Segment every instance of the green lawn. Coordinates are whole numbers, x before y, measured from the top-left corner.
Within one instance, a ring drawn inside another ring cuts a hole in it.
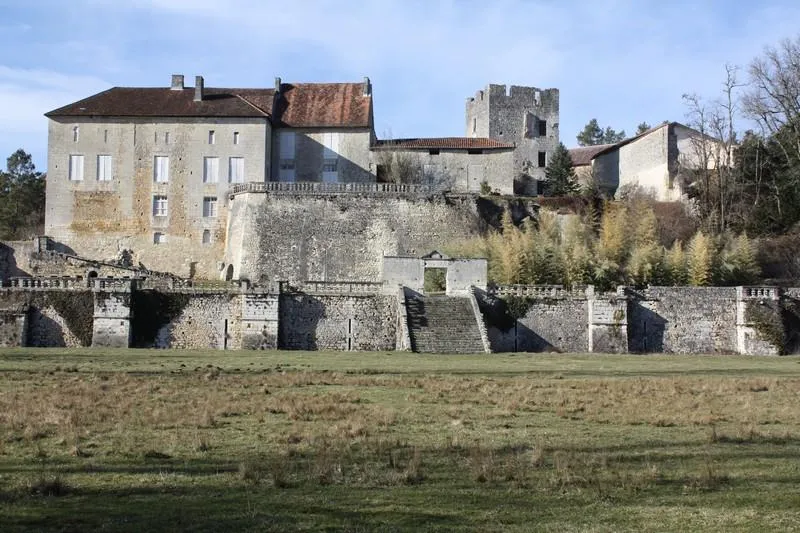
[[[532,531],[775,531],[800,530],[800,359],[727,356],[629,356],[515,354],[466,356],[372,353],[14,349],[0,351],[0,531]]]

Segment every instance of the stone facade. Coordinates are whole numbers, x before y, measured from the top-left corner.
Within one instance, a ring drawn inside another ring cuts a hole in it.
[[[218,262],[225,247],[225,222],[227,218],[227,191],[230,185],[230,158],[241,158],[245,164],[243,180],[262,181],[266,180],[270,149],[270,126],[267,121],[256,119],[231,119],[175,118],[168,120],[140,119],[117,120],[71,117],[67,120],[55,117],[49,121],[48,175],[45,232],[55,240],[64,243],[77,255],[106,261],[114,259],[121,249],[135,250],[135,262],[153,269],[170,271],[182,276],[218,277]],[[70,157],[83,157],[83,176],[70,176]],[[111,158],[111,176],[97,174],[101,155]],[[157,177],[155,169],[157,157],[167,165],[166,176]],[[206,157],[216,160],[217,174],[205,172]],[[210,132],[214,132],[213,145],[209,141]],[[234,133],[238,134],[237,143],[233,143]],[[79,133],[75,142],[75,127]],[[163,199],[164,205],[155,205]]]
[[[232,216],[229,226],[225,264],[232,266],[232,277],[260,282],[268,280],[298,282],[310,280],[333,281],[380,281],[383,256],[419,256],[453,243],[473,237],[486,228],[473,196],[450,196],[326,194],[314,195],[245,193],[237,195],[231,203]]]
[[[390,291],[381,283],[312,282],[295,287],[284,284],[255,288],[236,282],[207,287],[186,285],[158,289],[148,280],[93,279],[90,291],[76,283],[34,278],[25,287],[18,283],[0,290],[0,346],[87,346],[228,349],[367,350],[409,350],[408,299],[413,290],[395,285]],[[482,290],[471,287],[465,320],[485,322],[479,332],[484,349],[495,351],[539,351],[625,353],[729,353],[773,355],[798,349],[795,342],[800,334],[800,315],[787,318],[785,303],[795,306],[799,289],[780,290],[768,287],[652,287],[642,292],[619,288],[616,293],[596,295],[592,287],[568,292],[559,287],[509,286]],[[516,318],[508,313],[513,308]]]
[[[397,333],[396,326],[396,300],[394,296],[366,295],[353,296],[337,295],[286,294],[281,297],[281,314],[279,347],[287,349],[306,350],[373,351],[395,350]]]
[[[559,142],[559,89],[541,89],[534,87],[511,86],[490,84],[485,90],[478,91],[475,97],[468,98],[466,104],[466,137],[485,137],[515,144],[514,157],[515,178],[518,178],[517,189],[520,194],[537,194],[537,182],[543,180],[546,165]]]
[[[280,128],[276,130],[272,140],[272,153],[276,154],[271,163],[271,181],[364,183],[376,181],[370,165],[370,147],[373,143],[373,132],[368,129]],[[281,154],[285,154],[281,147],[281,142],[292,145],[288,148],[293,155],[293,169],[291,173],[282,172],[280,166],[286,162]],[[330,165],[330,170],[326,172],[326,164]]]
[[[410,179],[414,182],[428,184],[445,191],[473,193],[482,193],[488,191],[505,195],[514,195],[514,148],[494,149],[412,149],[396,148],[389,144],[372,149],[372,167],[375,173],[380,174],[378,166],[407,165],[410,169]]]
[[[637,186],[660,201],[678,201],[687,199],[684,189],[686,171],[703,167],[716,168],[719,163],[728,161],[724,144],[697,131],[675,122],[660,125],[636,136],[606,147],[594,154],[589,161],[583,161],[582,153],[590,149],[586,147],[570,150],[574,158],[582,160],[577,173],[585,179],[592,174],[601,187],[612,195],[631,187]]]

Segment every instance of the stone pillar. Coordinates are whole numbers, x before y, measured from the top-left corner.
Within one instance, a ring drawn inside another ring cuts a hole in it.
[[[4,311],[0,310],[0,347],[25,347],[27,338],[28,329],[27,312],[20,310],[14,310]]]
[[[588,302],[589,352],[610,353],[628,353],[627,310],[627,298],[620,292],[615,296],[595,295],[593,291],[587,291]]]
[[[776,287],[740,287],[736,287],[736,319],[737,353],[748,355],[780,355],[783,348],[782,342],[777,346],[777,341],[785,336],[784,328],[780,308],[780,289]],[[770,338],[765,338],[764,333],[768,333]]]
[[[242,349],[277,349],[278,345],[279,308],[280,295],[275,293],[250,292],[242,295],[242,320],[241,326],[242,334]]]
[[[94,296],[94,309],[92,347],[102,347],[129,348],[131,339],[131,300],[132,284],[131,280],[110,280],[95,278],[92,288]]]

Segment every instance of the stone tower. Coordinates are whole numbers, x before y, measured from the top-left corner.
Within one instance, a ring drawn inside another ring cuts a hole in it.
[[[486,137],[517,145],[514,155],[515,179],[515,192],[519,194],[537,194],[539,181],[543,180],[545,168],[559,142],[559,89],[540,89],[535,87],[513,86],[507,91],[506,85],[490,84],[486,90],[478,91],[475,96],[467,99],[466,106],[466,137]]]

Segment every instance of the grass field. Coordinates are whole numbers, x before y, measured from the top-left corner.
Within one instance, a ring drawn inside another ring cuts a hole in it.
[[[800,529],[800,359],[696,356],[503,355],[439,356],[394,353],[113,351],[16,349],[0,351],[0,531],[485,531],[787,531]]]

